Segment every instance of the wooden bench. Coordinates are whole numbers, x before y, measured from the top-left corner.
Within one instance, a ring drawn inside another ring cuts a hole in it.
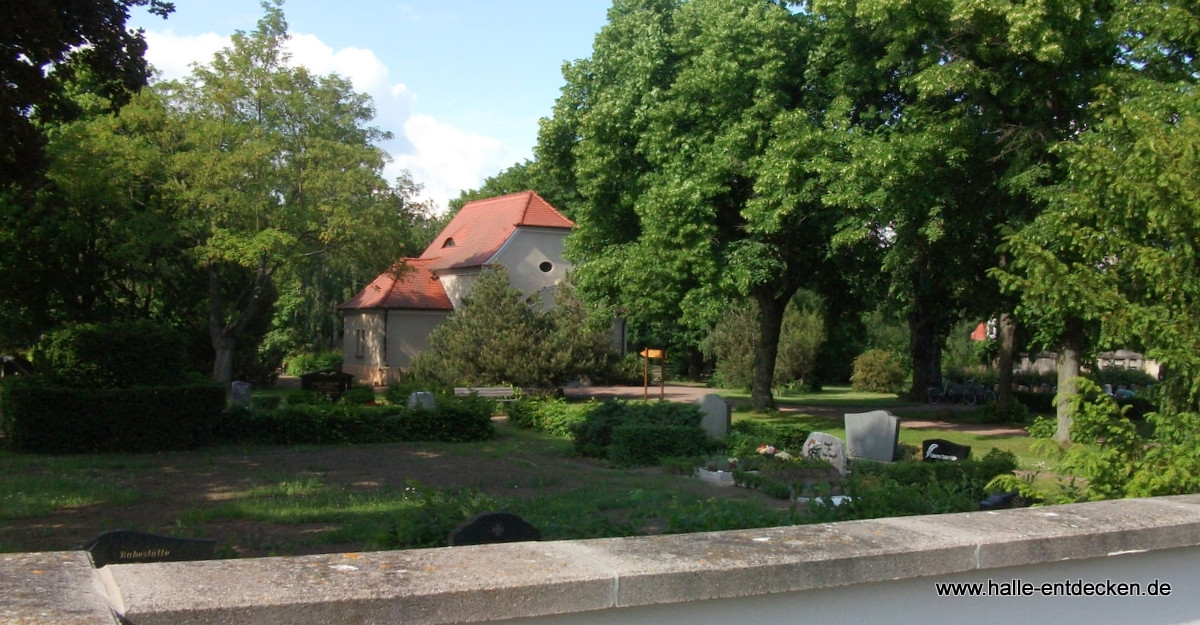
[[[514,401],[515,397],[514,389],[511,387],[456,387],[454,390],[456,396],[469,396],[473,394],[479,397],[503,402]]]

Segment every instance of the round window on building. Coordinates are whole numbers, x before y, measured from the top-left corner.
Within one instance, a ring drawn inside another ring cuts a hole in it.
[[[545,273],[549,273],[553,268],[552,263],[548,261],[544,261],[539,264],[539,270]]]

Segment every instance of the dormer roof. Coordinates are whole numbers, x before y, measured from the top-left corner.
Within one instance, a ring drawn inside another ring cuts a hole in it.
[[[429,268],[429,261],[418,259],[404,259],[389,271],[383,273],[350,300],[340,305],[338,309],[384,309],[453,310],[453,306],[441,283]]]

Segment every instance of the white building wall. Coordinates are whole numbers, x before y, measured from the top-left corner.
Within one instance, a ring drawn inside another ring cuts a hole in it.
[[[387,366],[392,369],[409,367],[413,357],[427,348],[429,334],[450,314],[445,311],[426,311],[392,310],[387,312]]]
[[[450,300],[455,310],[461,307],[463,297],[468,295],[481,270],[477,267],[464,270],[438,270],[436,273],[447,296]]]
[[[491,260],[490,264],[504,265],[508,270],[511,284],[527,296],[533,295],[557,284],[566,278],[567,273],[571,267],[570,263],[563,259],[564,243],[568,232],[560,229],[522,227],[517,229],[505,244]],[[548,307],[553,305],[552,292],[548,292],[545,303]],[[549,271],[542,271],[542,263],[549,263]]]
[[[357,380],[363,382],[373,381],[376,377],[375,372],[386,366],[385,359],[385,316],[383,311],[346,311],[344,320],[343,361],[342,372],[354,375]]]

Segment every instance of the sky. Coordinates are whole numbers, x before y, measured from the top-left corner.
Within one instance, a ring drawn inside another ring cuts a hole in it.
[[[282,6],[292,37],[288,47],[294,62],[321,74],[337,73],[350,79],[357,90],[374,98],[377,126],[394,134],[394,139],[380,144],[394,158],[384,171],[390,180],[406,169],[424,187],[423,198],[435,201],[440,211],[463,190],[477,188],[485,178],[532,156],[540,118],[549,116],[563,83],[562,63],[589,56],[594,37],[604,25],[611,0],[457,0],[289,0]],[[192,63],[207,63],[236,30],[252,32],[262,14],[258,0],[175,0],[176,11],[164,20],[135,7],[128,26],[146,30],[147,59],[167,80],[186,76]]]

